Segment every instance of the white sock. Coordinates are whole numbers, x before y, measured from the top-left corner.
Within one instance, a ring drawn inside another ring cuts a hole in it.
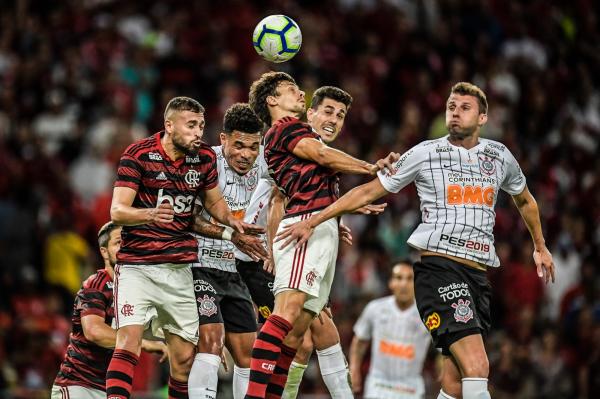
[[[304,372],[308,366],[297,362],[293,361],[290,366],[286,383],[283,394],[282,395],[282,399],[295,399],[297,396],[299,391],[299,387],[303,377]]]
[[[246,394],[249,382],[250,368],[240,368],[234,364],[233,383],[233,395],[234,399],[243,399]]]
[[[342,351],[341,345],[339,343],[323,350],[317,350],[319,365],[323,379],[333,399],[345,399],[354,397],[349,382],[349,372],[346,360]]]
[[[437,399],[456,399],[456,398],[446,393],[441,389],[438,395]]]
[[[488,378],[462,378],[462,393],[463,399],[489,399],[491,398],[490,394],[488,390]]]
[[[188,379],[188,393],[189,399],[215,399],[217,394],[218,378],[218,371],[221,361],[220,357],[216,355],[204,353],[197,353],[194,360]]]

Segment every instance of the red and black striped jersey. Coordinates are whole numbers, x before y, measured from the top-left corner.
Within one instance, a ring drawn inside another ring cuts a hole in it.
[[[81,321],[82,317],[89,315],[96,315],[104,318],[105,323],[110,326],[114,317],[113,302],[113,279],[103,268],[85,280],[75,299],[72,317],[72,330],[70,335],[68,348],[55,381],[55,385],[62,386],[76,385],[105,391],[105,379],[108,366],[114,350],[101,347],[86,339],[83,330]]]
[[[194,201],[198,191],[213,189],[218,183],[218,176],[215,151],[204,142],[197,155],[183,157],[176,161],[171,160],[162,148],[161,139],[163,132],[159,133],[130,145],[125,151],[120,160],[115,187],[129,187],[137,192],[132,206],[136,208],[153,208],[166,201],[172,204],[175,212],[174,221],[170,223],[156,223],[133,226],[124,226],[122,230],[122,242],[117,257],[118,262],[124,264],[136,264],[189,263],[197,261],[197,240],[190,234],[189,229]]]
[[[264,152],[270,173],[277,185],[289,199],[286,208],[286,217],[302,214],[323,209],[338,199],[339,195],[339,178],[337,172],[322,166],[313,161],[303,159],[296,156],[292,152],[294,148],[301,139],[308,138],[321,139],[310,126],[293,117],[286,117],[277,121],[266,133],[264,139],[265,148]]]

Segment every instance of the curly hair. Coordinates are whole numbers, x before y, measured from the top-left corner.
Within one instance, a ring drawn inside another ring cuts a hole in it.
[[[453,86],[451,90],[451,94],[468,95],[476,97],[478,101],[479,109],[479,114],[487,114],[488,108],[488,104],[486,96],[484,92],[477,86],[471,83],[467,82],[459,82]]]
[[[331,86],[322,86],[315,91],[312,98],[310,106],[315,111],[325,98],[329,98],[333,100],[345,104],[348,110],[352,103],[353,99],[351,95],[345,91],[337,87]]]
[[[173,111],[191,111],[195,113],[204,113],[205,111],[204,107],[197,101],[189,97],[179,96],[181,97],[175,97],[170,100],[167,105],[164,112],[164,120],[168,119],[169,113]]]
[[[245,133],[253,133],[260,134],[263,124],[261,121],[247,103],[235,103],[226,110],[223,121],[223,128],[224,132],[229,134],[236,130]]]
[[[278,84],[283,81],[288,81],[294,84],[296,84],[295,80],[289,74],[282,72],[275,72],[271,71],[263,74],[260,78],[252,83],[249,94],[249,105],[263,123],[270,127],[272,121],[266,101],[268,96],[275,96],[278,94],[276,90]]]

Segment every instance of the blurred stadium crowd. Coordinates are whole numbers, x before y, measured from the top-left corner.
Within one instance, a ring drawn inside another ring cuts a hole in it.
[[[457,81],[470,80],[485,89],[490,105],[489,121],[482,135],[506,143],[520,162],[540,206],[546,235],[557,269],[557,283],[545,287],[536,275],[529,235],[508,195],[501,195],[497,209],[496,237],[502,268],[488,272],[494,292],[492,311],[495,332],[488,338],[493,398],[591,398],[600,391],[600,275],[598,271],[600,240],[600,18],[600,5],[590,0],[560,1],[534,0],[351,0],[255,1],[77,0],[50,2],[19,0],[2,6],[0,17],[0,311],[0,398],[46,396],[67,344],[73,295],[85,277],[100,265],[94,235],[107,218],[118,157],[130,142],[160,130],[165,102],[174,95],[191,95],[207,107],[206,142],[216,145],[223,112],[233,102],[246,101],[249,82],[270,68],[291,72],[308,96],[322,84],[339,85],[355,97],[338,145],[363,159],[374,160],[391,149],[402,152],[421,140],[445,135],[443,110],[450,86]],[[391,261],[413,255],[405,243],[419,216],[417,196],[413,187],[387,199],[390,205],[381,218],[347,217],[354,234],[354,247],[342,246],[332,300],[335,316],[346,351],[352,336],[352,326],[367,300],[384,295]],[[270,13],[288,14],[298,22],[305,38],[300,54],[287,64],[267,64],[254,53],[250,36],[256,22]],[[153,391],[161,387],[161,370],[149,364],[139,385],[141,390]],[[302,392],[316,394],[325,392],[314,369],[305,375]],[[436,363],[432,354],[425,368],[431,395],[435,390]],[[362,181],[356,178],[342,178],[344,191]]]

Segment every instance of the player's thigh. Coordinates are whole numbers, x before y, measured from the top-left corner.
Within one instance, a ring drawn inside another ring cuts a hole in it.
[[[328,315],[326,311],[322,311],[319,317],[315,318],[311,324],[310,329],[312,336],[312,340],[314,344],[314,348],[317,350],[323,350],[339,343],[340,339],[338,330],[332,318]]]
[[[213,269],[200,267],[193,267],[192,271],[194,283],[194,292],[200,326],[210,324],[220,324],[224,323],[222,311],[220,307],[223,296],[224,285],[226,284],[225,276],[223,276],[221,271]]]
[[[449,345],[449,349],[457,364],[461,372],[462,377],[476,377],[487,378],[489,373],[489,363],[482,337],[480,334],[476,334],[466,336]]]
[[[235,333],[225,332],[225,345],[232,356],[235,364],[239,367],[246,368],[250,366],[250,362],[252,350],[256,337],[256,332]]]
[[[149,265],[116,265],[115,272],[113,292],[114,296],[113,304],[115,313],[115,325],[117,329],[125,326],[136,325],[145,325],[148,314],[154,306],[153,301],[154,292],[158,289],[153,277],[153,266]]]
[[[239,273],[249,290],[252,300],[256,306],[258,313],[258,323],[264,323],[268,317],[273,312],[274,306],[273,284],[274,280],[273,275],[264,271],[262,267],[263,262],[247,262],[236,260],[236,266]]]
[[[53,385],[51,392],[51,399],[106,399],[106,393],[102,391],[90,388],[79,386],[61,386]]]
[[[223,286],[222,299],[220,303],[220,308],[223,315],[225,331],[229,333],[254,333],[257,329],[257,324],[252,301],[248,288],[238,273],[232,273],[227,272],[226,282]]]

